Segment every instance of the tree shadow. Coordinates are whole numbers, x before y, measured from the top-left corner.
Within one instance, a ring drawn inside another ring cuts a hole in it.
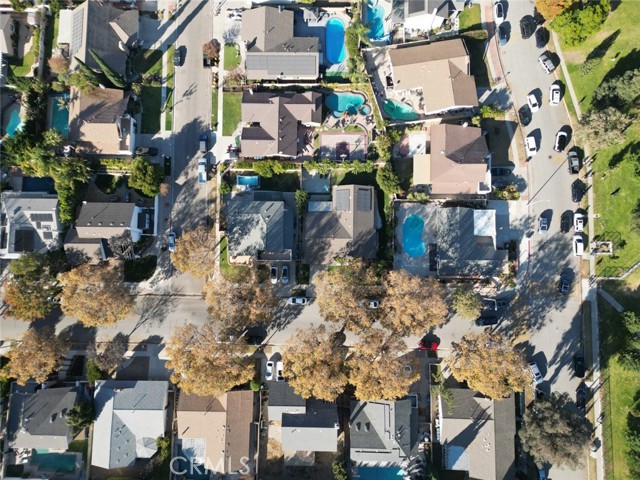
[[[140,316],[132,331],[128,333],[129,338],[135,331],[144,326],[146,328],[159,326],[167,317],[169,313],[175,311],[178,301],[176,295],[180,293],[175,291],[173,293],[165,292],[159,295],[150,295],[144,296],[140,302],[136,305],[135,310],[140,312]]]
[[[613,79],[620,76],[626,72],[626,71],[636,69],[639,64],[640,66],[640,49],[634,48],[633,50],[623,57],[618,60],[613,68],[607,72],[607,73],[600,84],[601,85],[609,80]]]
[[[607,37],[586,56],[586,61],[604,58],[608,51],[615,42],[622,30],[619,29]]]
[[[609,168],[614,168],[627,159],[631,159],[635,160],[638,164],[636,167],[636,174],[640,174],[640,142],[633,142],[624,147],[623,149],[615,153],[610,159],[608,164]]]

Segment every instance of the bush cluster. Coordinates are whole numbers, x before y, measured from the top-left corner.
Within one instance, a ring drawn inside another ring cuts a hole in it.
[[[607,18],[610,11],[610,0],[601,0],[594,2],[586,3],[583,8],[571,9],[567,10],[555,18],[550,26],[560,35],[563,45],[571,47],[582,43],[591,35],[599,31]]]

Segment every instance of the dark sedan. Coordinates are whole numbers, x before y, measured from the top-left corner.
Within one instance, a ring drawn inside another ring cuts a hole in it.
[[[585,361],[584,356],[583,356],[579,354],[574,356],[574,365],[575,373],[576,377],[580,378],[584,378],[585,374]]]
[[[549,40],[549,34],[548,30],[544,27],[540,26],[536,31],[535,37],[536,39],[536,47],[539,48],[544,48],[547,44]]]
[[[490,326],[498,324],[499,319],[497,315],[489,315],[483,314],[475,321],[475,325],[480,327],[485,326]]]
[[[523,39],[527,39],[530,38],[533,33],[534,26],[532,21],[531,18],[527,17],[523,17],[520,22],[520,27],[521,35]]]
[[[523,105],[518,111],[520,121],[521,125],[526,127],[527,126],[531,123],[532,117],[531,111],[528,105]]]
[[[584,193],[585,189],[584,183],[580,180],[578,179],[573,182],[571,186],[571,195],[572,201],[576,203],[580,202]]]
[[[158,153],[158,149],[153,147],[140,147],[136,147],[134,151],[134,155],[139,156],[156,156]]]

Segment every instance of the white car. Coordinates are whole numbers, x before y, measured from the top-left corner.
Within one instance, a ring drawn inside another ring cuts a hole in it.
[[[274,362],[269,360],[266,364],[265,379],[266,381],[270,381],[273,380],[274,370]]]
[[[297,296],[295,297],[289,297],[288,301],[286,302],[290,305],[305,305],[308,303],[308,299],[305,297]]]
[[[494,21],[496,25],[499,25],[504,22],[505,18],[505,12],[504,5],[499,1],[494,4]]]
[[[279,360],[276,364],[276,382],[280,382],[284,381],[283,370],[283,362]]]
[[[548,219],[545,217],[541,216],[539,217],[538,228],[538,233],[541,234],[546,234],[548,231]]]
[[[539,110],[540,106],[536,97],[533,93],[527,96],[527,102],[530,108],[531,112],[535,112]]]
[[[573,238],[573,251],[575,256],[582,256],[584,252],[584,242],[583,235],[581,234],[575,234]]]
[[[272,284],[276,284],[278,280],[278,267],[276,266],[271,266],[270,269],[270,281]]]
[[[176,238],[176,236],[175,232],[170,232],[168,236],[168,250],[171,252],[175,252],[176,248],[175,242]]]
[[[379,301],[377,300],[370,300],[368,303],[368,308],[375,309],[379,308]]]
[[[537,154],[538,149],[535,138],[531,135],[528,135],[525,140],[525,145],[527,156],[531,157]]]
[[[543,382],[543,377],[535,361],[531,361],[530,363],[529,361],[529,367],[532,377],[534,386],[535,385],[537,385]]]
[[[580,213],[575,213],[574,216],[574,229],[575,233],[582,233],[584,229],[584,215]]]
[[[549,104],[553,106],[556,106],[560,104],[561,98],[561,90],[559,85],[554,83],[555,84],[552,84],[549,90]]]

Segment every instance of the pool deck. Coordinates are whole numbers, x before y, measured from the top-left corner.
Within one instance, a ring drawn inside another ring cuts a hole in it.
[[[338,144],[347,144],[349,151],[349,156],[348,161],[358,160],[362,161],[366,160],[366,156],[368,143],[367,139],[368,135],[364,132],[325,132],[319,134],[319,142],[320,146],[319,153],[319,158],[327,158],[336,161],[341,161],[341,158],[337,158]]]
[[[396,203],[396,213],[395,242],[394,269],[403,269],[413,275],[422,277],[435,276],[435,272],[429,272],[429,266],[428,245],[436,243],[435,230],[430,227],[435,224],[436,213],[438,208],[436,205],[407,202]],[[422,240],[425,244],[425,254],[419,257],[413,258],[403,251],[403,225],[406,218],[414,214],[420,216],[424,221],[424,228],[422,234]]]
[[[330,19],[335,18],[341,20],[346,30],[350,23],[350,18],[344,14],[344,8],[328,8],[326,9],[321,9],[317,21],[310,20],[305,22],[302,10],[295,11],[294,20],[294,33],[296,36],[309,37],[315,37],[319,38],[320,50],[322,54],[323,64],[327,69],[327,74],[332,73],[348,73],[348,69],[347,65],[348,55],[345,50],[345,57],[342,62],[335,64],[329,63],[326,58],[326,25]]]

